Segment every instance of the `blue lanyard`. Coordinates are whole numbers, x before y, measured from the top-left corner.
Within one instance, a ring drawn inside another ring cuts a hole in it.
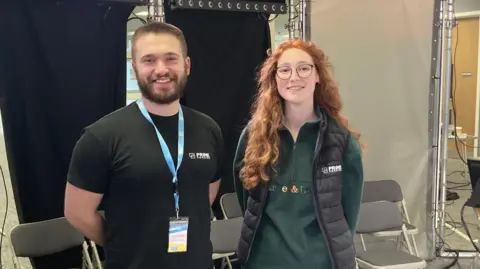
[[[156,132],[157,137],[161,146],[164,156],[170,170],[173,175],[173,183],[175,187],[174,193],[174,197],[176,213],[178,219],[179,211],[179,199],[178,184],[178,180],[177,176],[178,170],[182,162],[184,153],[184,123],[183,112],[181,106],[179,107],[178,126],[178,153],[177,168],[174,167],[174,162],[168,147],[164,139],[153,122],[143,102],[141,97],[137,102],[139,108],[142,114],[147,120],[154,128]]]

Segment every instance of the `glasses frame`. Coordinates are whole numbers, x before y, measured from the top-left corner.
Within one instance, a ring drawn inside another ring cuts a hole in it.
[[[315,65],[311,64],[301,64],[295,68],[295,72],[296,72],[298,77],[303,78],[308,78],[313,72],[313,68],[314,70]],[[310,72],[307,76],[301,76],[298,69],[302,67],[303,66],[309,66],[312,68]],[[279,67],[275,68],[275,72],[277,77],[282,80],[289,80],[291,77],[293,73],[293,68],[290,67],[290,73],[287,78],[283,78],[279,76],[278,71]],[[280,67],[280,68],[284,68],[282,67]]]

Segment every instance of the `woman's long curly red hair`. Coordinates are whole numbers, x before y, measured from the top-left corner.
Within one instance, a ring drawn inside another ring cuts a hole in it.
[[[279,157],[279,146],[280,140],[278,130],[282,125],[283,113],[282,98],[278,92],[275,78],[276,74],[276,69],[278,61],[283,52],[289,49],[294,48],[300,49],[306,52],[311,56],[317,72],[319,76],[319,83],[314,93],[315,103],[322,107],[324,111],[341,125],[347,129],[359,140],[360,134],[350,129],[346,118],[341,115],[342,104],[337,84],[334,80],[331,73],[331,65],[323,51],[316,47],[314,43],[297,39],[287,41],[281,44],[276,50],[264,63],[259,73],[258,84],[259,89],[253,105],[252,116],[249,126],[247,144],[242,168],[240,171],[240,177],[243,183],[245,189],[251,189],[258,185],[260,181],[268,181],[268,171],[274,168],[278,161]]]

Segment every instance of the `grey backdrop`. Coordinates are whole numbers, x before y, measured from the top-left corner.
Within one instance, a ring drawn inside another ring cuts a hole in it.
[[[480,1],[478,0],[455,0],[455,12],[466,12],[479,11],[480,9]]]
[[[424,258],[430,258],[433,252],[426,235],[432,235],[431,222],[427,218],[427,207],[430,207],[431,177],[431,160],[429,143],[432,139],[429,130],[429,112],[431,83],[433,15],[434,11],[434,0],[341,0],[315,0],[310,5],[309,39],[321,47],[330,58],[334,67],[334,75],[339,83],[341,95],[344,102],[344,111],[353,126],[363,134],[362,140],[369,146],[364,160],[365,180],[395,179],[402,187],[412,221],[422,231],[416,238],[420,254]]]

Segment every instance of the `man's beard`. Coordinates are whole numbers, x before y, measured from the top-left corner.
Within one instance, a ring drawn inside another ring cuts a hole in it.
[[[187,83],[187,76],[183,75],[180,77],[170,72],[161,76],[150,76],[145,79],[140,79],[137,72],[137,81],[138,85],[143,97],[154,103],[161,104],[170,104],[175,101],[182,97]],[[164,91],[158,92],[154,91],[153,86],[155,79],[160,79],[162,78],[169,78],[173,86],[173,91],[170,89],[165,89]]]

